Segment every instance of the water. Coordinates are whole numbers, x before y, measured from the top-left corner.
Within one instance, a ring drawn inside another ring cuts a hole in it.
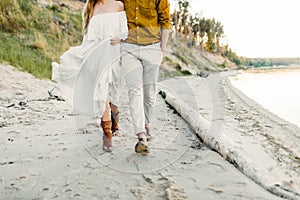
[[[281,70],[277,69],[275,70],[267,70],[262,73],[243,73],[231,79],[232,85],[238,89],[246,95],[264,107],[280,117],[300,127],[300,70]]]

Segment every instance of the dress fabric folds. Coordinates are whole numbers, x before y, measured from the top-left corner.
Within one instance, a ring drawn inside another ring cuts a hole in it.
[[[80,46],[72,47],[63,54],[60,58],[60,63],[52,62],[52,80],[57,81],[63,98],[72,106],[73,111],[76,116],[77,120],[76,120],[78,128],[83,128],[86,124],[88,120],[94,117],[101,117],[105,109],[105,105],[108,94],[108,88],[109,84],[112,80],[112,72],[113,68],[120,68],[120,44],[112,46],[109,41],[113,37],[117,37],[123,40],[127,38],[128,32],[126,15],[124,11],[121,12],[105,13],[97,14],[91,18],[86,33]]]

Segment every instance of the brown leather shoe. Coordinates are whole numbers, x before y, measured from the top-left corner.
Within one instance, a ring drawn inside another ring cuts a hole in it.
[[[113,151],[112,150],[112,136],[111,125],[111,121],[102,121],[101,119],[101,125],[103,132],[103,150],[109,152]]]
[[[139,140],[135,146],[135,152],[137,153],[141,153],[142,155],[146,155],[150,153],[150,149],[147,143],[147,140],[144,133],[140,133],[138,134]]]

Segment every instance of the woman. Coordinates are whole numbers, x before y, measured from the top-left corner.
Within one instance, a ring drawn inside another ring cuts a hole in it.
[[[108,95],[108,86],[111,81],[111,75],[112,67],[118,67],[120,55],[120,46],[119,44],[122,39],[126,39],[128,33],[126,15],[124,11],[124,6],[122,2],[113,0],[88,0],[83,11],[83,23],[84,37],[81,46],[72,47],[61,56],[60,60],[60,64],[56,63],[52,63],[52,79],[58,82],[63,95],[71,105],[76,116],[76,120],[78,128],[83,128],[93,116],[101,116],[101,126],[103,130],[103,149],[106,151],[112,151],[112,143],[111,120],[109,112]]]

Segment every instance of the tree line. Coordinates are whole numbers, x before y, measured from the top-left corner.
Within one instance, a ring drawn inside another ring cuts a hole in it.
[[[298,65],[299,67],[300,62],[300,58],[247,58],[246,65],[250,67],[258,68],[261,67],[278,66],[279,66]]]
[[[218,21],[213,18],[206,18],[198,14],[192,15],[189,11],[190,4],[190,0],[177,0],[178,9],[171,13],[172,27],[176,38],[181,39],[185,41],[189,47],[198,47],[207,51],[213,53],[219,54],[226,57],[237,65],[241,65],[245,63],[246,58],[238,56],[229,46],[228,44],[222,44],[221,41],[225,39],[224,28],[222,24]]]

